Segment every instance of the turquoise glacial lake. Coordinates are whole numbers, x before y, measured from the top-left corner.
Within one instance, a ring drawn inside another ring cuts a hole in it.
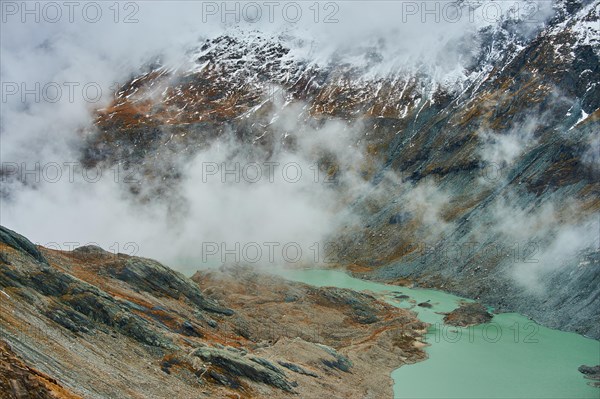
[[[282,269],[271,272],[291,280],[317,286],[333,286],[361,291],[366,290],[385,295],[386,300],[393,305],[414,310],[420,319],[431,324],[426,339],[429,346],[425,348],[429,358],[425,361],[410,365],[404,365],[392,373],[395,399],[471,399],[493,398],[520,399],[554,398],[559,399],[600,398],[600,389],[589,386],[587,381],[577,369],[581,365],[600,365],[600,342],[574,334],[546,328],[517,313],[496,314],[491,323],[467,328],[445,326],[442,321],[443,316],[435,312],[448,312],[458,307],[463,298],[435,290],[413,289],[376,283],[354,278],[341,271],[312,269],[292,270]],[[429,301],[431,308],[421,308],[414,304]],[[395,299],[398,294],[409,295],[408,299]]]

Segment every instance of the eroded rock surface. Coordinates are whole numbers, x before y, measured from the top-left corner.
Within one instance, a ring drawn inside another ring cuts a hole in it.
[[[490,322],[493,317],[481,303],[464,303],[453,311],[445,315],[444,322],[449,325],[464,327],[486,323]]]
[[[106,252],[99,247],[85,247],[69,252],[38,247],[16,233],[3,228],[0,238],[0,320],[2,344],[0,357],[2,398],[19,398],[23,391],[36,398],[56,397],[63,398],[170,398],[177,397],[212,398],[247,397],[287,398],[291,395],[304,398],[327,397],[333,390],[341,397],[392,397],[390,371],[404,364],[423,360],[422,341],[426,328],[411,312],[385,304],[368,294],[334,288],[316,288],[243,268],[236,268],[198,273],[190,279],[153,260]]]
[[[73,394],[68,390],[64,388],[53,378],[27,365],[14,353],[9,345],[0,339],[0,398],[5,399],[19,399],[23,398],[34,399],[80,399],[81,397]]]

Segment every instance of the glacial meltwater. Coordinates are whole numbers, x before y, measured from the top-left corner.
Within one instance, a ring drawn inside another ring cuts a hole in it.
[[[463,298],[434,290],[414,289],[375,283],[354,278],[343,272],[328,270],[304,269],[300,270],[279,270],[274,273],[291,280],[305,283],[315,286],[333,286],[361,291],[365,290],[386,294],[386,300],[394,305],[414,310],[422,320],[431,324],[426,341],[431,345],[426,348],[429,358],[422,362],[403,366],[392,373],[394,381],[394,398],[426,399],[443,398],[512,398],[526,399],[541,398],[573,399],[578,398],[600,398],[600,389],[589,386],[588,382],[577,369],[581,365],[600,365],[600,342],[575,334],[545,328],[518,314],[512,313],[495,315],[491,323],[465,328],[443,325],[443,316],[435,312],[448,312],[458,307]],[[432,308],[419,307],[414,304],[428,301]],[[395,298],[402,295],[410,296],[402,299]]]

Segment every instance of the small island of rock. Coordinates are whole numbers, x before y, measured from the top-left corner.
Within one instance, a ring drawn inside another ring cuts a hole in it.
[[[463,303],[460,307],[445,315],[444,322],[449,325],[464,327],[486,323],[492,321],[493,315],[489,313],[483,305],[478,303]]]

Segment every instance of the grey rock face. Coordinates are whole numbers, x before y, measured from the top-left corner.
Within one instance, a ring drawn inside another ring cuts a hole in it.
[[[47,264],[47,262],[43,256],[35,246],[35,245],[26,238],[19,234],[3,226],[0,226],[0,242],[4,243],[13,248],[17,250],[23,251],[31,256],[39,262]]]
[[[322,359],[321,360],[324,365],[330,368],[338,369],[344,372],[350,372],[352,366],[352,362],[348,358],[343,355],[339,353],[334,349],[330,347],[325,345],[319,344],[320,347],[331,356],[333,357],[333,360],[328,358]]]
[[[198,349],[191,354],[212,365],[219,367],[234,375],[247,378],[253,381],[267,384],[289,392],[293,391],[293,384],[287,380],[285,374],[282,370],[265,359],[259,358],[247,358],[233,352],[223,349],[207,347],[203,347]]]
[[[214,313],[226,315],[232,315],[234,312],[230,309],[225,308],[204,297],[197,286],[191,282],[179,273],[153,260],[138,258],[126,258],[124,265],[109,265],[105,270],[109,275],[125,282],[143,291],[155,293],[176,298],[185,298],[203,310]]]

